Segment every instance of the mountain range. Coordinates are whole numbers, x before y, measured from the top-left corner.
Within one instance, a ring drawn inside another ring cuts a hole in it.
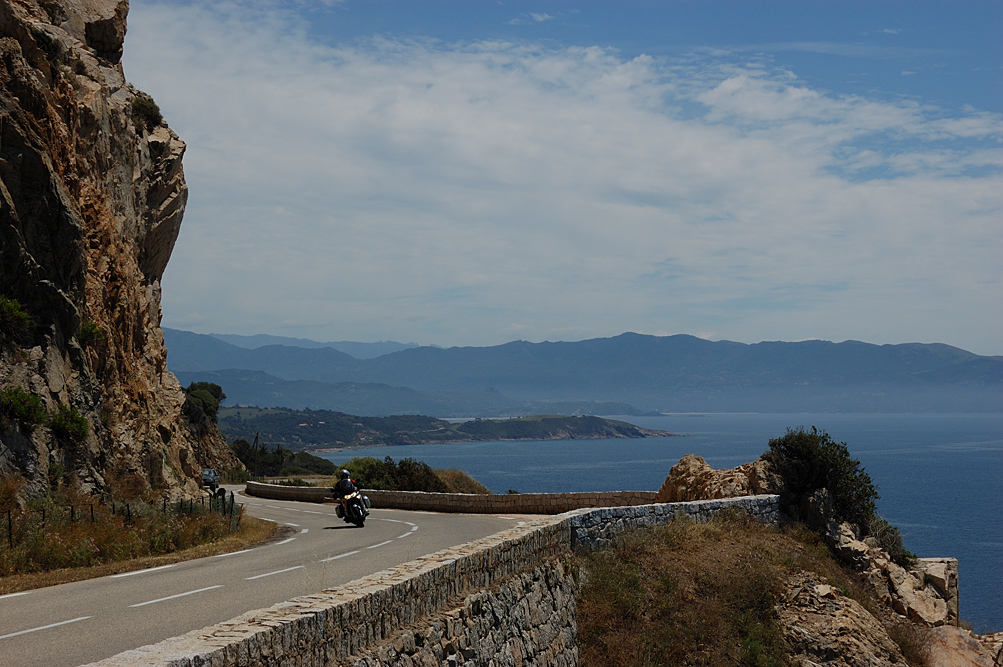
[[[558,403],[581,414],[594,414],[587,407],[609,403],[631,412],[749,411],[764,412],[1003,412],[1003,357],[981,356],[943,344],[877,345],[853,341],[837,343],[822,341],[742,343],[706,340],[687,335],[651,336],[631,333],[576,342],[515,342],[489,347],[410,347],[364,360],[330,347],[266,345],[249,350],[210,336],[165,328],[169,368],[184,382],[204,379],[222,384],[232,403],[263,404],[270,396],[275,406],[333,409],[358,414],[420,413],[447,416],[537,414]],[[354,402],[352,410],[340,405],[350,396]]]

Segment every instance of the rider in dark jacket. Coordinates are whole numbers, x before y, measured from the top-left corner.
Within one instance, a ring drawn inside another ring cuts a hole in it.
[[[341,478],[332,489],[332,494],[337,499],[341,499],[359,489],[351,478],[349,471],[343,469],[340,474]]]

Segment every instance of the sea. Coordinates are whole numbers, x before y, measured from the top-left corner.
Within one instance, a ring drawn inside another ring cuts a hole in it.
[[[960,615],[978,632],[1003,631],[1003,414],[813,414],[687,413],[645,417],[610,416],[639,426],[677,433],[678,437],[597,440],[490,442],[381,447],[326,453],[325,457],[339,464],[354,456],[367,456],[421,459],[434,468],[461,468],[494,492],[567,492],[659,489],[672,466],[686,453],[700,455],[714,468],[729,468],[755,459],[767,449],[769,439],[782,436],[788,427],[815,427],[846,443],[851,455],[860,461],[879,491],[878,513],[902,531],[905,548],[923,557],[955,557],[959,559]]]

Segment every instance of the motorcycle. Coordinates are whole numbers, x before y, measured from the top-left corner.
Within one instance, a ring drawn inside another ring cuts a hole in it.
[[[339,503],[336,509],[336,513],[339,518],[343,518],[346,523],[352,523],[359,527],[364,527],[365,518],[370,514],[368,510],[371,504],[368,498],[357,490],[338,500]]]

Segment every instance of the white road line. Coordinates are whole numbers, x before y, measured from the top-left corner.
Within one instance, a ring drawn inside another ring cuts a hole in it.
[[[379,519],[379,520],[387,522],[400,523],[405,523],[404,521],[391,519]]]
[[[291,537],[277,543],[275,544],[277,545],[281,545],[286,544],[296,539],[293,537]]]
[[[131,608],[139,607],[161,602],[186,596],[195,594],[223,587],[220,585],[216,585],[191,591],[144,602],[135,604],[128,606]]]
[[[162,570],[170,568],[175,567],[176,564],[170,564],[162,566],[129,572],[114,575],[110,575],[110,578],[118,578],[131,576],[141,574]]]
[[[84,620],[91,618],[91,616],[85,616],[48,625],[16,632],[0,636],[0,640],[30,633],[38,631],[52,628]]]
[[[300,527],[299,524],[291,523],[286,522],[285,525],[295,527]]]
[[[412,524],[412,527],[410,532],[413,532],[418,530],[418,526]]]
[[[366,549],[372,549],[376,548],[392,543],[393,540],[388,540],[375,545],[367,546]]]
[[[217,558],[222,557],[230,556],[240,554],[247,553],[251,551],[253,551],[253,549],[246,549],[240,551],[221,554],[216,555]]]
[[[410,536],[414,533],[410,531],[408,532],[403,534],[397,537],[396,539],[402,539]]]
[[[305,513],[317,514],[319,515],[324,513],[321,512],[305,510],[301,510]]]
[[[276,520],[263,517],[258,517],[262,520],[268,521],[270,522],[277,523],[277,521]]]
[[[305,566],[302,565],[298,566],[292,567],[281,570],[259,575],[254,576],[245,578],[247,580],[253,580],[262,578],[295,570],[304,568]]]
[[[500,516],[497,518],[509,520],[514,520],[514,517],[503,516]]]
[[[31,593],[31,591],[23,591],[25,592],[20,592],[9,594],[4,595],[0,595],[0,599],[10,598],[15,597],[27,595]]]
[[[357,550],[352,551],[341,554],[321,560],[320,562],[326,562],[342,558],[351,555],[357,554],[360,552]]]
[[[309,532],[309,530],[308,528],[304,528],[301,530],[301,534],[304,534]]]
[[[283,509],[282,507],[278,506],[265,505],[265,507],[275,509]]]
[[[418,527],[414,523],[406,521],[401,522],[411,526]]]

